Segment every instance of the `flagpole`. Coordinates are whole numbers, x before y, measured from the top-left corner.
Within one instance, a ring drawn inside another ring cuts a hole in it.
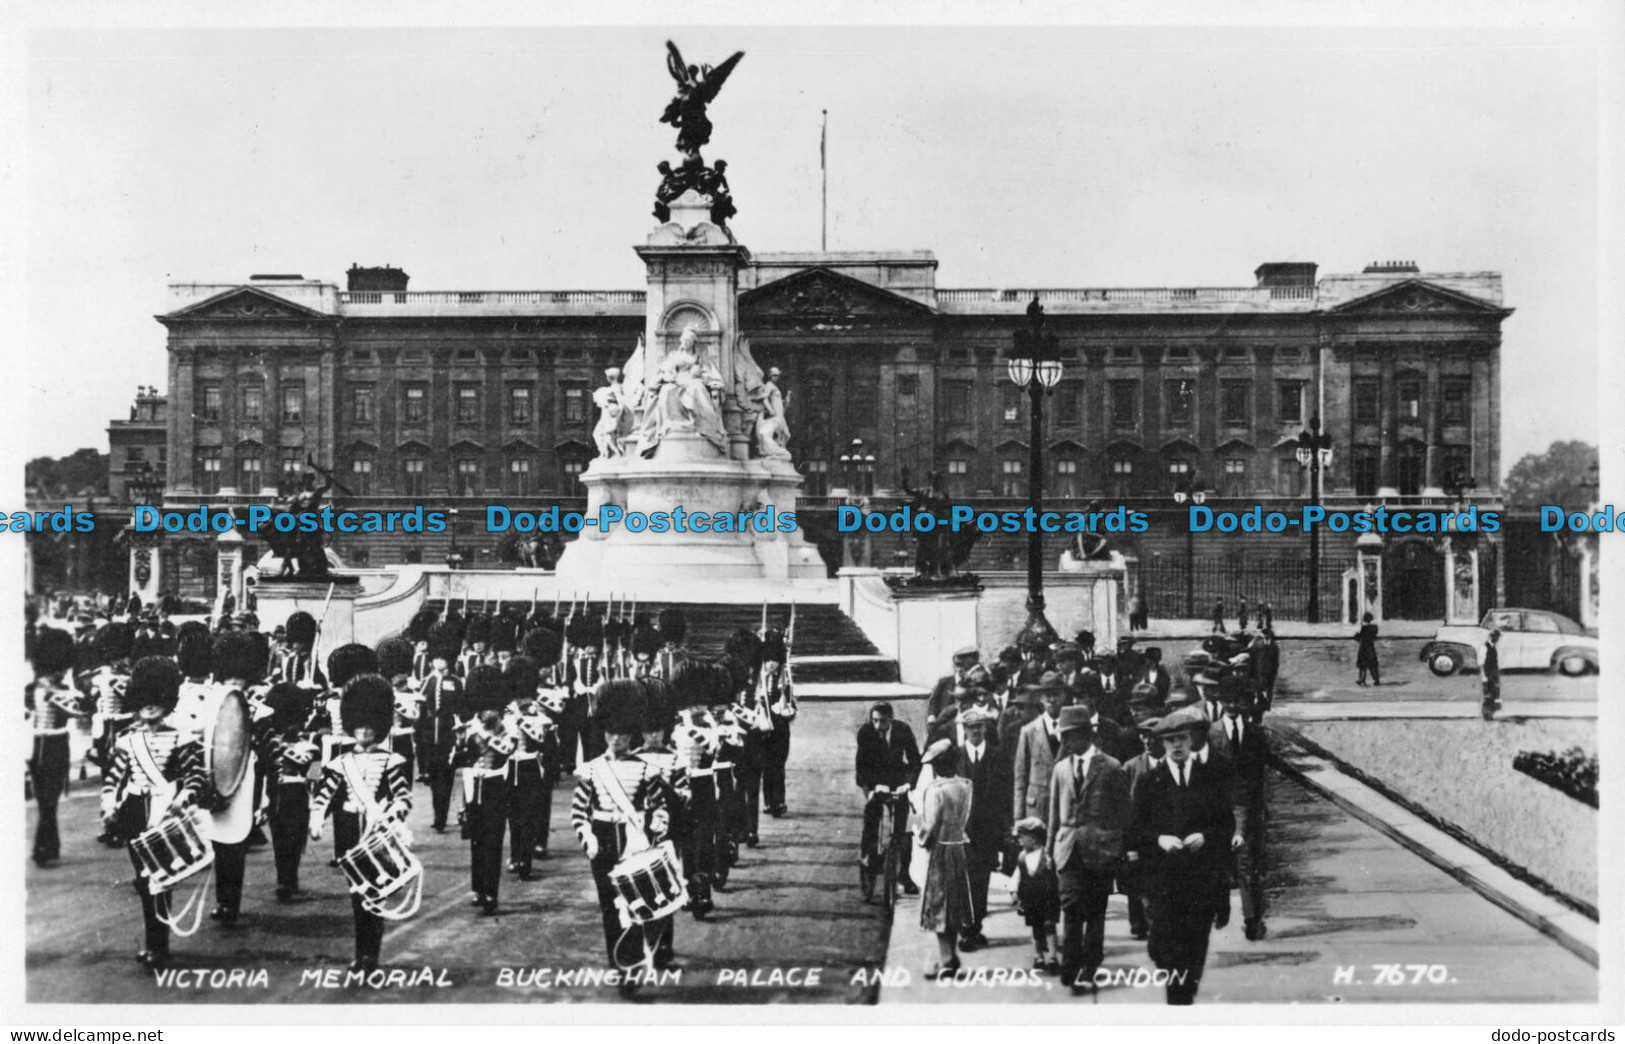
[[[827,252],[827,117],[828,113],[826,108],[823,112],[823,124],[821,129],[820,154],[822,189],[821,252]]]

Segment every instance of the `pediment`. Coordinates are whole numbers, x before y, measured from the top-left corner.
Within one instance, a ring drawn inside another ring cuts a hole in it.
[[[778,317],[816,319],[868,318],[873,319],[900,318],[918,319],[933,314],[929,306],[827,268],[810,268],[743,293],[740,297],[741,312],[755,319]]]
[[[252,286],[234,288],[160,317],[165,320],[281,321],[307,321],[313,319],[331,319],[325,314],[298,304]]]
[[[1329,310],[1329,314],[1355,315],[1368,314],[1397,315],[1479,314],[1502,314],[1504,309],[1489,302],[1418,279],[1410,279],[1343,303]]]

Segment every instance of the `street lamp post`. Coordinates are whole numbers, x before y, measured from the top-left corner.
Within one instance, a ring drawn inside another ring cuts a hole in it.
[[[1028,579],[1027,620],[1018,637],[1036,641],[1048,647],[1058,636],[1044,615],[1045,601],[1042,585],[1043,554],[1042,533],[1037,523],[1042,511],[1043,473],[1043,400],[1059,381],[1062,374],[1057,338],[1046,331],[1044,310],[1036,295],[1027,309],[1028,325],[1015,331],[1014,345],[1007,358],[1009,377],[1016,386],[1027,390],[1031,400],[1029,471],[1029,501],[1034,525],[1028,530],[1027,553]]]
[[[455,506],[448,510],[448,523],[450,530],[450,548],[445,560],[447,567],[453,570],[459,569],[462,562],[462,556],[458,548],[457,538],[458,524],[458,510]]]
[[[1194,531],[1186,518],[1186,619],[1195,619],[1194,598]],[[1176,505],[1183,506],[1187,501],[1199,505],[1205,502],[1207,493],[1200,486],[1200,478],[1194,475],[1180,485],[1173,495]]]
[[[1312,506],[1319,506],[1322,494],[1322,472],[1330,464],[1332,457],[1332,440],[1329,434],[1322,434],[1320,417],[1317,413],[1311,419],[1309,428],[1300,431],[1296,453],[1299,463],[1310,469],[1311,481],[1310,502]],[[1318,525],[1310,528],[1310,576],[1307,611],[1308,623],[1320,623],[1319,569],[1320,561],[1320,534]]]
[[[864,441],[859,437],[854,437],[846,452],[839,458],[847,486],[849,498],[854,505],[863,508],[867,508],[867,498],[873,494],[872,480],[876,464],[876,456],[871,452],[866,452]],[[866,568],[872,564],[872,534],[865,526],[863,564]]]

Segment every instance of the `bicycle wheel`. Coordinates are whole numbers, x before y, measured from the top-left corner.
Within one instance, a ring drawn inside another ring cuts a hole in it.
[[[860,856],[859,870],[861,894],[865,903],[871,902],[874,896],[876,880],[876,875],[869,867],[869,856]]]
[[[900,875],[900,845],[888,844],[885,856],[883,879],[883,905],[889,915],[895,908]]]

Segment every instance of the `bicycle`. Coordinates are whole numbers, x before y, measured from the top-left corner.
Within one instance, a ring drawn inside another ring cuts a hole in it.
[[[881,818],[876,832],[875,851],[861,853],[859,862],[860,886],[865,904],[872,901],[878,883],[885,883],[881,891],[883,908],[890,914],[895,906],[898,888],[907,868],[902,866],[902,847],[894,844],[897,809],[906,805],[909,789],[906,784],[897,790],[878,785],[867,801],[882,803]]]

